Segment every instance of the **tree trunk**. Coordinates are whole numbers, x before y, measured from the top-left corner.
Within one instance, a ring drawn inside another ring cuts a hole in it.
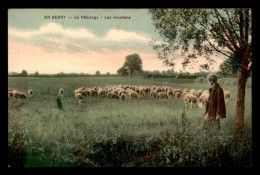
[[[243,133],[244,127],[244,113],[245,95],[245,89],[248,76],[248,72],[246,68],[245,63],[244,65],[242,60],[241,72],[240,75],[238,82],[237,99],[236,113],[235,122],[235,138],[238,142],[242,142],[243,140],[243,139],[244,131]]]

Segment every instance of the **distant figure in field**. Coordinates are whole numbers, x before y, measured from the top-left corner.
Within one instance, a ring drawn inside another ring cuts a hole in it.
[[[209,98],[206,106],[206,110],[204,118],[205,122],[205,128],[211,130],[215,130],[219,131],[220,127],[220,119],[225,118],[226,118],[226,109],[224,97],[224,93],[223,89],[217,81],[217,76],[213,74],[209,74],[207,77],[208,83],[210,87],[209,92]]]

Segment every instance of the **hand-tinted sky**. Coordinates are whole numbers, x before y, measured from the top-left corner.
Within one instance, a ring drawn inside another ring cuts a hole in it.
[[[157,58],[157,55],[148,43],[151,37],[155,39],[159,42],[163,41],[152,24],[151,17],[147,9],[10,9],[8,12],[8,72],[20,72],[24,69],[31,73],[38,71],[41,73],[56,73],[61,72],[68,73],[72,72],[79,73],[94,73],[98,70],[102,73],[110,72],[115,73],[123,64],[126,56],[133,53],[138,53],[141,57],[143,61],[143,70],[166,70],[170,68],[163,65],[162,61]],[[174,71],[181,71],[181,60],[176,60],[177,64]],[[194,72],[198,71],[198,66],[192,69],[186,68],[187,71]],[[222,59],[217,59],[217,63],[213,69],[216,70]],[[114,16],[119,17],[130,17],[130,19],[113,19]],[[53,16],[61,16],[63,19],[52,19]],[[177,51],[175,55],[181,55]],[[200,58],[200,64],[204,58]]]

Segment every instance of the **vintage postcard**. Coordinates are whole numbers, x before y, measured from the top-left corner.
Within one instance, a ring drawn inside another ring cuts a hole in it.
[[[9,8],[8,13],[8,168],[23,167],[213,167],[224,167],[229,166],[252,167],[252,12],[249,8],[195,9],[168,8],[140,9],[57,9],[21,9]]]

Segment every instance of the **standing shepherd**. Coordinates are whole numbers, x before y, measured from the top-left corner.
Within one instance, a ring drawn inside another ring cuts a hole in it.
[[[209,90],[209,98],[207,103],[206,110],[204,118],[205,122],[205,129],[215,131],[219,131],[220,129],[220,119],[225,118],[226,118],[226,109],[224,97],[224,93],[223,89],[217,81],[217,76],[213,74],[209,74],[207,77],[209,86],[211,86],[211,88]]]

